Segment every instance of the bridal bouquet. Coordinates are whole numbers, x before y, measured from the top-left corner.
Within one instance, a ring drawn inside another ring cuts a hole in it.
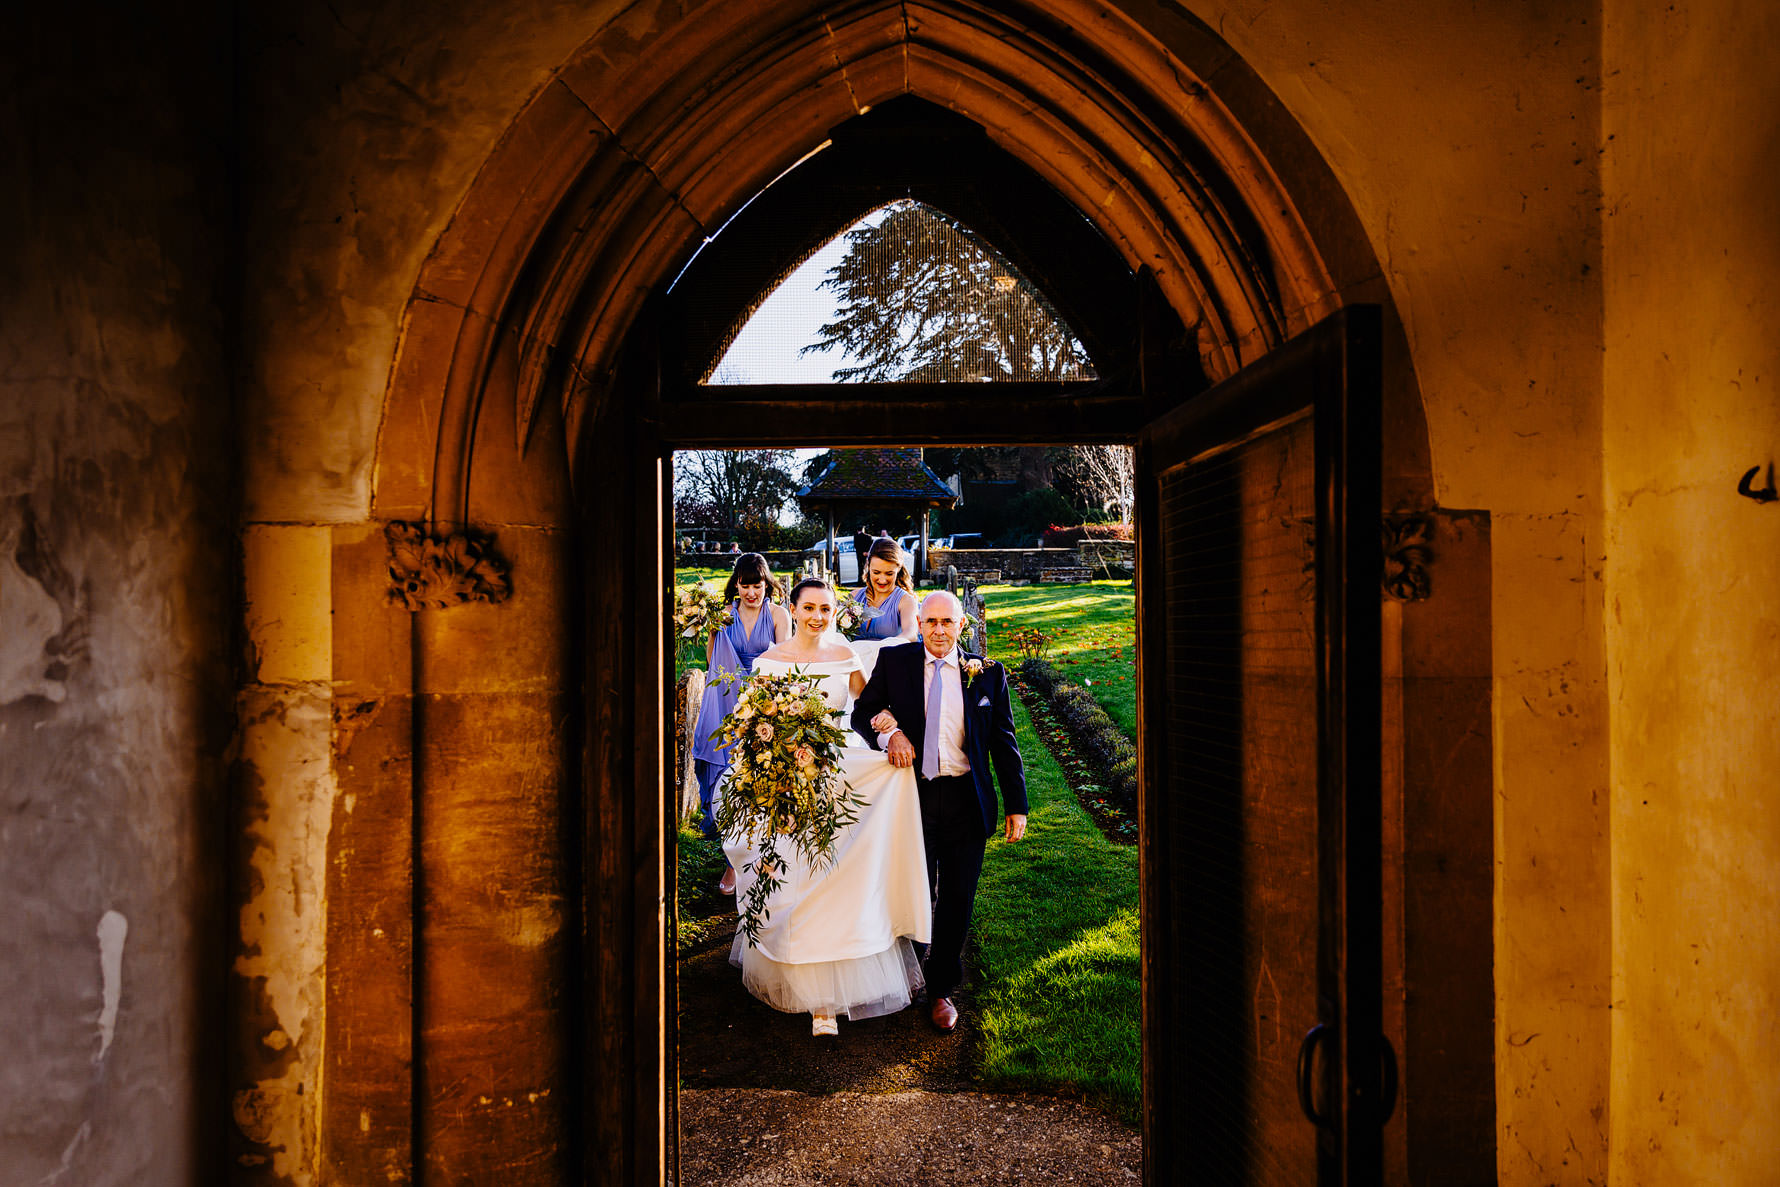
[[[833,628],[849,640],[854,640],[869,621],[865,605],[851,597],[837,600]]]
[[[728,604],[724,601],[720,592],[700,582],[678,588],[676,592],[674,623],[675,630],[681,639],[688,640],[713,635],[727,626],[733,616]]]
[[[863,801],[852,795],[840,772],[839,755],[844,736],[817,685],[795,667],[786,674],[753,673],[734,707],[713,736],[727,746],[731,762],[715,823],[726,836],[745,837],[758,854],[753,864],[755,880],[738,907],[743,932],[753,946],[768,915],[765,903],[782,884],[781,837],[814,865],[831,862],[837,833],[857,820]]]

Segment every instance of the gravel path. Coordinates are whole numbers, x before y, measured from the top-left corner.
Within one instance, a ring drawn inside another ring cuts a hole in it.
[[[817,1096],[782,1089],[684,1089],[681,1094],[681,1182],[689,1187],[724,1185],[763,1187],[923,1184],[1137,1183],[1141,1175],[1141,1144],[1138,1135],[1088,1106],[1056,1099],[966,1092],[907,1091],[879,1094],[846,1092]]]

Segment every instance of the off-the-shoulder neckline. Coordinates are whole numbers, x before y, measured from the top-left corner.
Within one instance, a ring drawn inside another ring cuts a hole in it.
[[[819,660],[799,661],[762,655],[755,663],[768,662],[793,667],[810,668],[822,666],[849,664],[857,664],[861,662],[859,657],[856,653],[843,658],[828,660]]]

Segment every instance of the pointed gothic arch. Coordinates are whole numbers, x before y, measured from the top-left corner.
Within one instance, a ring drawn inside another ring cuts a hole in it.
[[[1051,291],[1138,384],[1063,403],[1043,432],[1058,440],[1130,440],[1146,415],[1234,372],[1341,305],[1370,300],[1386,306],[1388,505],[1428,505],[1427,437],[1412,369],[1372,250],[1336,181],[1301,131],[1218,36],[1188,16],[1157,11],[1141,22],[1092,4],[858,3],[835,9],[786,0],[762,6],[706,4],[647,32],[614,23],[582,48],[527,104],[487,162],[420,272],[387,392],[372,505],[376,521],[423,520],[435,535],[492,530],[512,562],[514,597],[506,606],[417,612],[407,652],[395,641],[382,680],[413,692],[412,750],[376,775],[387,799],[407,783],[410,845],[341,853],[332,875],[339,905],[404,882],[412,889],[411,964],[390,972],[377,945],[329,923],[329,984],[348,996],[328,1017],[328,1090],[321,1117],[323,1160],[344,1172],[393,1165],[512,1168],[522,1147],[540,1174],[640,1183],[674,1171],[673,986],[664,926],[673,888],[665,798],[646,792],[660,779],[666,662],[657,596],[671,570],[660,513],[671,445],[727,441],[758,405],[674,402],[660,364],[662,329],[708,336],[717,320],[662,295],[681,269],[713,266],[697,249],[733,218],[784,228],[773,179],[900,96],[916,96],[987,144],[982,161],[1041,181],[1032,210],[997,208],[995,219],[1069,227],[1069,235],[995,237],[1038,274],[1068,273]],[[483,749],[541,755],[558,773],[502,801],[503,817],[491,821],[470,783],[495,765],[466,755],[460,737],[474,710]],[[452,642],[462,631],[511,640],[519,657],[500,682],[453,669]],[[491,1069],[506,1083],[540,1083],[502,1110],[454,1097],[457,1071]],[[989,400],[947,442],[1007,440],[1010,405]],[[414,1002],[412,1017],[377,1015],[349,996],[369,980]],[[546,916],[556,928],[516,957],[501,930]],[[788,241],[780,235],[748,267],[782,267]],[[495,960],[513,984],[491,1002],[484,981]],[[848,158],[833,148],[804,162],[807,177]],[[833,427],[828,440],[907,440]],[[466,877],[458,860],[516,876]]]

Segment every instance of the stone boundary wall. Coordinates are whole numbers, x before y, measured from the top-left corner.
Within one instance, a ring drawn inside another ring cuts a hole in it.
[[[951,549],[934,547],[930,550],[929,572],[942,575],[948,566],[956,567],[965,576],[986,570],[999,570],[1002,581],[1024,580],[1037,581],[1045,568],[1069,567],[1076,564],[1074,549],[1061,548],[1039,549]]]
[[[1134,565],[1135,560],[1136,542],[1129,540],[1085,540],[1074,548],[1082,564],[1092,565],[1100,562],[1102,558],[1109,562],[1130,567]]]
[[[948,564],[964,575],[990,570],[999,570],[1002,581],[1039,581],[1044,570],[1100,566],[1102,554],[1115,565],[1128,569],[1134,565],[1135,544],[1123,541],[1095,541],[1081,548],[971,549],[951,549],[935,548],[931,550],[930,572],[943,573]]]
[[[1045,569],[1085,567],[1097,570],[1109,562],[1116,568],[1134,569],[1136,544],[1131,541],[1086,541],[1073,548],[961,549],[931,548],[929,575],[941,575],[950,564],[966,575],[987,570],[998,570],[1003,581],[1038,581]],[[736,554],[684,552],[676,556],[677,566],[728,569]],[[799,571],[807,554],[801,551],[768,551],[762,553],[776,575]]]

